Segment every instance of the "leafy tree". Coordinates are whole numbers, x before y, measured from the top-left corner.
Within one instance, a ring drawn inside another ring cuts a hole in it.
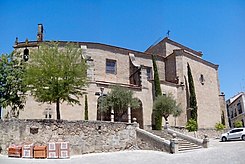
[[[235,121],[234,123],[234,127],[237,128],[243,127],[242,121]]]
[[[18,60],[20,56],[20,54],[16,52],[11,53],[13,54],[2,54],[0,58],[0,107],[6,108],[8,105],[11,109],[11,110],[7,112],[6,118],[13,118],[11,117],[17,118],[19,115],[19,110],[24,108],[25,98],[24,93],[26,92],[26,88],[22,81],[23,77],[24,69],[24,67],[21,60]],[[14,53],[15,55],[17,57],[14,57]]]
[[[158,70],[155,57],[156,56],[152,55],[153,68],[154,72],[154,100],[155,102],[155,98],[162,95],[161,87],[160,85],[160,81],[159,77]],[[154,110],[154,109],[153,107],[152,120],[152,129],[155,130],[161,130],[162,128],[162,115],[158,112]]]
[[[60,120],[60,103],[65,102],[65,101],[69,104],[79,104],[80,106],[79,98],[82,94],[82,91],[87,81],[87,66],[85,61],[82,57],[81,49],[77,48],[75,44],[68,44],[61,48],[60,49],[58,43],[53,42],[49,44],[41,44],[38,50],[32,52],[31,56],[26,68],[27,68],[26,73],[25,79],[28,86],[30,86],[31,93],[33,94],[37,101],[42,102],[52,103],[56,103],[56,107],[57,119]]]
[[[173,116],[175,119],[175,127],[176,125],[176,118],[181,115],[181,114],[183,111],[179,105],[177,105],[177,107],[173,112]]]
[[[135,98],[133,97],[133,93],[132,91],[122,87],[118,86],[114,86],[110,92],[108,93],[106,97],[103,97],[101,103],[100,103],[102,110],[107,111],[113,108],[115,113],[115,120],[121,121],[124,114],[125,115],[127,112],[128,106],[130,106],[132,110],[138,107],[139,107],[139,101]]]
[[[179,106],[176,102],[171,94],[167,95],[164,95],[158,96],[154,102],[154,110],[159,114],[164,117],[165,121],[168,121],[168,117],[172,114],[176,116],[180,114],[181,112],[181,110]]]
[[[87,95],[85,95],[85,120],[88,120],[88,106]]]
[[[188,77],[189,86],[190,96],[190,102],[191,114],[191,118],[197,122],[197,103],[195,91],[194,83],[191,70],[189,63],[187,63]],[[196,122],[197,127],[198,129],[198,125]]]

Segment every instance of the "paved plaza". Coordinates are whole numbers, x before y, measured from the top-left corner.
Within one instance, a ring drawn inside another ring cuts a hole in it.
[[[44,163],[61,164],[65,163],[80,164],[80,163],[85,164],[140,164],[145,163],[154,164],[158,164],[162,163],[167,164],[224,164],[245,164],[245,142],[243,141],[219,142],[219,140],[210,140],[210,147],[207,149],[202,149],[176,154],[170,154],[162,152],[141,150],[133,151],[125,151],[109,153],[98,153],[81,155],[77,156],[73,156],[69,159],[29,159],[9,158],[6,156],[0,156],[0,163],[7,164],[19,164],[26,163],[24,164],[39,163]]]

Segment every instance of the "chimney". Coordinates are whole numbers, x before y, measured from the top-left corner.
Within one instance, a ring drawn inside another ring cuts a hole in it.
[[[37,39],[38,42],[42,42],[43,40],[43,25],[42,24],[38,24],[38,28]]]

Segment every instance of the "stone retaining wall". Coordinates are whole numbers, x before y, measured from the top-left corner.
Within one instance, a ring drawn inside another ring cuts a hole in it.
[[[136,129],[137,137],[137,145],[140,149],[153,150],[168,152],[170,152],[170,141],[164,139],[149,132],[139,128]]]
[[[184,134],[187,135],[200,139],[203,139],[205,134],[207,134],[208,138],[215,139],[220,138],[221,134],[226,132],[229,130],[227,129],[226,129],[218,131],[214,129],[198,129],[198,131],[194,132],[188,132],[188,130],[184,128],[177,128],[171,127],[171,129],[172,129],[179,132]]]
[[[71,155],[98,152],[108,152],[115,151],[124,150],[136,145],[136,130],[137,124],[116,123],[95,121],[77,121],[55,120],[10,120],[0,121],[0,149],[2,149],[2,154],[7,154],[7,148],[12,144],[28,144],[32,143],[36,145],[46,145],[48,142],[65,141],[70,143],[70,147]]]

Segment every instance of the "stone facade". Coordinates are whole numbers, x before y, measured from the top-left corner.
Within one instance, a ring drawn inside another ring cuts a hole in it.
[[[86,121],[45,120],[21,120],[17,119],[15,120],[10,120],[0,121],[0,145],[2,150],[2,154],[7,154],[7,149],[11,144],[20,145],[26,144],[43,145],[47,145],[48,142],[58,142],[62,141],[69,142],[70,146],[71,155],[84,154],[88,153],[101,152],[107,152],[118,151],[128,149],[136,145],[136,132],[137,124],[113,123],[108,122]]]
[[[245,93],[243,92],[242,92],[238,94],[226,101],[227,108],[227,112],[229,121],[229,125],[231,128],[235,128],[234,127],[235,122],[240,121],[242,122],[243,127],[245,127]]]
[[[177,101],[181,106],[183,113],[176,119],[176,126],[185,126],[188,119],[189,99],[187,69],[187,62],[190,66],[192,71],[194,81],[198,107],[198,122],[200,128],[214,128],[216,122],[220,122],[222,111],[225,111],[224,105],[224,99],[220,98],[220,92],[218,76],[218,66],[202,59],[202,53],[191,49],[171,40],[165,37],[164,39],[144,52],[141,52],[113,46],[98,43],[82,42],[77,42],[83,51],[83,55],[88,61],[89,66],[88,75],[90,81],[89,85],[86,89],[86,93],[88,97],[89,116],[89,120],[97,120],[97,97],[94,92],[100,92],[100,88],[104,87],[104,93],[110,92],[111,87],[115,85],[120,85],[134,91],[134,96],[138,98],[142,105],[140,109],[132,114],[132,117],[136,117],[140,124],[140,127],[149,127],[151,124],[151,118],[153,102],[153,84],[152,75],[153,73],[151,55],[153,54],[157,56],[157,63],[163,94],[167,94],[172,93]],[[51,108],[52,112],[52,119],[56,116],[54,104],[38,104],[30,95],[28,97],[25,110],[20,112],[20,118],[24,119],[33,118],[37,119],[44,118],[44,112],[46,108]],[[67,120],[80,120],[84,119],[84,97],[80,97],[80,101],[82,105],[69,106],[64,103],[61,106],[61,118]],[[31,41],[27,43],[17,42],[14,46],[15,49],[21,52],[26,48],[30,49],[30,59],[31,57],[31,51],[39,46],[39,42],[35,41]],[[112,60],[116,62],[116,74],[106,73],[106,59]],[[169,121],[170,125],[175,125],[175,119],[170,116]],[[61,46],[67,42],[58,41]],[[135,74],[133,70],[138,70]]]

